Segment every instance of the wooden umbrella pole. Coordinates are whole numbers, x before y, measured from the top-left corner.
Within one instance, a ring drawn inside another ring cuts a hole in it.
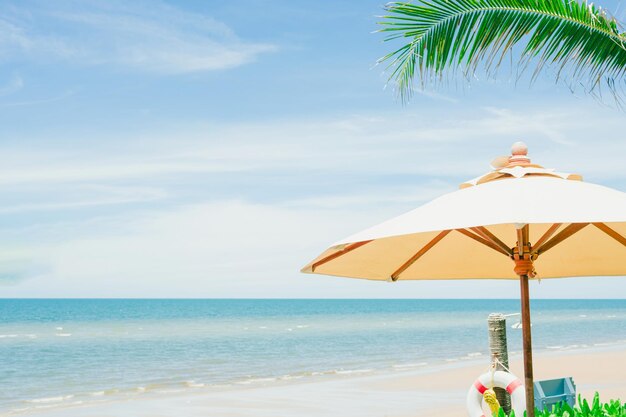
[[[535,272],[531,252],[531,247],[529,241],[529,226],[527,224],[517,228],[517,248],[514,248],[513,259],[515,263],[515,272],[520,277],[521,309],[523,344],[524,371],[525,377],[524,383],[526,396],[526,417],[534,417],[534,387],[532,357],[531,328],[530,311],[529,277],[535,277]]]
[[[532,354],[531,331],[529,293],[528,274],[520,275],[521,301],[521,317],[523,337],[523,348],[524,370],[525,378],[524,382],[526,395],[526,417],[534,417],[534,386],[533,373]]]

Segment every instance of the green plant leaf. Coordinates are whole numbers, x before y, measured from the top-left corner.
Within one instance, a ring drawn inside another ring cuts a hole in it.
[[[601,9],[593,5],[572,0],[422,0],[417,3],[392,2],[385,6],[387,13],[380,23],[389,40],[401,38],[407,43],[380,59],[389,63],[390,77],[397,85],[398,93],[404,102],[412,96],[414,77],[419,77],[422,83],[443,79],[444,71],[462,71],[468,77],[474,74],[479,64],[483,64],[488,73],[494,74],[507,53],[512,52],[515,45],[520,45],[518,66],[521,70],[534,64],[533,79],[548,65],[556,69],[556,77],[582,83],[588,91],[599,90],[603,84],[616,93],[616,81],[621,80],[626,70],[626,35],[618,30],[618,23]]]

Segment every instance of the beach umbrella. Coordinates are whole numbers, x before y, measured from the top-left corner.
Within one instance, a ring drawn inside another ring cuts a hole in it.
[[[580,175],[557,172],[532,163],[528,157],[526,144],[519,142],[513,145],[511,157],[499,157],[492,163],[493,171],[461,185],[461,189],[441,196],[412,211],[355,234],[334,244],[303,268],[302,272],[382,281],[470,279],[514,279],[520,281],[524,364],[527,416],[534,417],[534,404],[529,293],[528,279],[543,279],[564,277],[626,275],[626,193],[598,185],[583,182]]]

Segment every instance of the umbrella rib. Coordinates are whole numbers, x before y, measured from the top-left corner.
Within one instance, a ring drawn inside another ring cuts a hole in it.
[[[535,248],[540,248],[558,229],[562,224],[563,223],[554,223],[540,238],[535,244]]]
[[[614,239],[623,245],[626,246],[626,238],[608,226],[604,223],[593,223],[593,225]]]
[[[399,275],[402,273],[433,247],[447,235],[451,230],[445,230],[441,232],[430,241],[394,272],[390,276],[393,282],[399,280]]]
[[[590,223],[571,223],[549,240],[542,245],[533,250],[533,254],[540,255],[562,242],[587,226]]]
[[[357,242],[349,245],[345,247],[339,251],[327,256],[316,262],[311,265],[311,271],[314,273],[316,268],[343,255],[368,243],[372,242],[372,240],[366,240],[368,241]]]
[[[524,246],[527,246],[529,242],[529,225],[525,223],[522,227],[516,230],[517,236],[517,243],[518,253],[521,259],[524,253]]]
[[[478,234],[485,239],[496,245],[506,252],[509,256],[513,254],[510,248],[496,236],[484,226],[479,226],[477,227],[471,227],[470,229]]]
[[[497,245],[470,231],[466,229],[453,229],[460,233],[486,246],[508,257],[511,255],[508,251],[505,251]]]
[[[523,258],[524,248],[524,242],[522,229],[516,229],[517,237],[516,247],[518,252],[517,252],[521,259],[522,256]]]

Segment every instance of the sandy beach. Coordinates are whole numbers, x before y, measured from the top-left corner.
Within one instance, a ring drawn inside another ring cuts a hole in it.
[[[103,417],[126,416],[155,417],[196,416],[245,417],[273,417],[278,416],[301,417],[335,416],[350,417],[389,417],[428,416],[449,417],[465,415],[465,398],[468,387],[476,376],[487,370],[486,358],[469,362],[455,362],[436,368],[422,368],[388,373],[353,376],[332,376],[226,388],[200,388],[192,393],[180,394],[150,394],[127,401],[82,405],[66,408],[43,408],[23,415],[47,417]],[[588,398],[599,390],[603,399],[626,398],[626,346],[621,345],[601,349],[555,352],[535,352],[535,378],[539,380],[573,375],[579,393]],[[523,376],[520,357],[513,356],[510,369],[518,376]]]

